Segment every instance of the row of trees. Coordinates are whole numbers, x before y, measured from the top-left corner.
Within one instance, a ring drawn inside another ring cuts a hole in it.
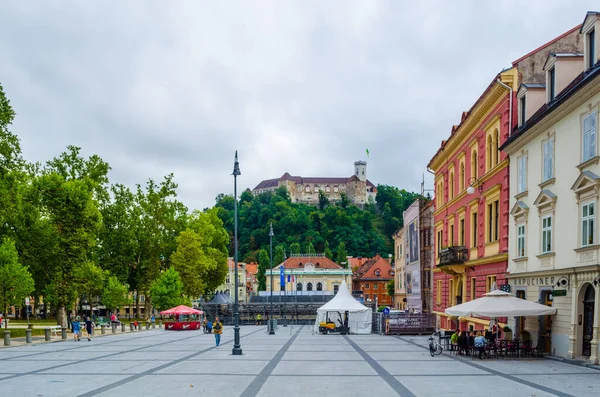
[[[31,164],[23,159],[18,137],[9,130],[15,114],[0,84],[0,236],[3,242],[0,248],[0,305],[6,314],[7,306],[18,305],[25,296],[31,295],[56,309],[59,322],[64,324],[66,311],[78,302],[90,301],[100,295],[106,307],[113,308],[123,305],[130,295],[135,297],[135,306],[139,309],[141,295],[148,297],[151,290],[159,291],[175,272],[182,283],[178,298],[195,297],[214,289],[224,281],[227,270],[227,255],[228,235],[215,210],[189,212],[177,198],[177,186],[171,173],[158,183],[151,179],[143,186],[139,184],[133,190],[121,184],[110,184],[108,177],[110,166],[96,154],[86,158],[78,147],[69,146],[65,152],[44,164]],[[14,283],[12,277],[19,273],[23,282]],[[152,300],[146,298],[145,305],[149,308]]]

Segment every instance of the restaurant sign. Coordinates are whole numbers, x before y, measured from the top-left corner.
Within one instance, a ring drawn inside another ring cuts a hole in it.
[[[543,277],[522,277],[510,279],[509,283],[514,286],[538,286],[561,287],[567,287],[570,283],[569,276],[547,276]]]

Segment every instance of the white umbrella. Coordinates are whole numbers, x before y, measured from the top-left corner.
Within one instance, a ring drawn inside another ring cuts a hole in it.
[[[556,314],[557,309],[515,297],[508,293],[500,290],[493,290],[483,297],[458,305],[445,309],[445,313],[454,316],[467,316],[488,317],[492,318],[497,317],[509,317],[532,316],[551,315]]]

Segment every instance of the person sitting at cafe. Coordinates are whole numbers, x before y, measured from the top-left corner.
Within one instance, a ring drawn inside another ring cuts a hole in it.
[[[474,347],[478,350],[479,354],[479,359],[482,359],[485,352],[486,339],[485,338],[481,333],[482,332],[477,332],[476,336],[474,339]]]
[[[462,331],[459,336],[458,339],[458,354],[461,355],[466,354],[466,353],[468,349],[468,340],[467,331]]]
[[[451,335],[450,340],[450,346],[451,350],[455,350],[455,349],[458,345],[458,341],[460,333],[460,330],[458,329]]]

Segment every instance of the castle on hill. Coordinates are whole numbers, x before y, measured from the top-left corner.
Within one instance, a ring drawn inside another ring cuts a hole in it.
[[[319,204],[319,191],[323,191],[332,203],[341,200],[342,193],[345,193],[349,201],[356,205],[363,205],[376,198],[377,189],[375,185],[367,179],[366,161],[354,161],[354,175],[347,177],[309,177],[293,176],[286,172],[280,178],[264,180],[259,183],[252,191],[254,195],[274,191],[281,186],[285,187],[289,193],[292,202],[303,203],[313,205]]]

